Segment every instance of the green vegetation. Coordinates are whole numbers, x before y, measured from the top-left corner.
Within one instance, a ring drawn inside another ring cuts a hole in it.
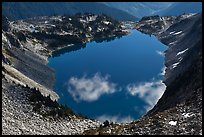
[[[76,36],[72,35],[67,35],[69,34],[65,35],[50,34],[46,34],[45,32],[34,32],[30,34],[37,39],[44,41],[47,41],[49,45],[49,48],[54,49],[55,49],[57,45],[71,44],[74,43],[82,43],[81,39]]]
[[[17,38],[21,41],[25,41],[24,42],[26,41],[26,36],[21,32],[19,31],[14,33]]]
[[[57,48],[61,46],[63,47],[68,44],[81,44],[85,42],[89,39],[95,40],[100,42],[102,40],[110,37],[117,36],[121,36],[127,34],[120,29],[122,29],[119,21],[113,19],[105,15],[97,15],[96,19],[92,21],[88,21],[87,18],[93,18],[94,14],[91,14],[87,13],[85,14],[77,14],[72,16],[70,15],[66,15],[61,18],[61,21],[57,20],[49,20],[49,24],[53,24],[54,25],[48,27],[42,26],[45,28],[44,29],[38,32],[29,32],[30,36],[42,41],[48,43],[48,48],[52,50],[54,50],[59,49]],[[18,37],[23,40],[24,40],[24,38],[22,34],[18,34]],[[110,22],[109,24],[105,23],[103,22]],[[63,32],[67,32],[69,34],[67,34]],[[80,21],[83,20],[85,21]]]
[[[39,90],[35,88],[31,88],[26,85],[27,86],[22,88],[26,88],[24,89],[29,90],[29,100],[33,106],[33,111],[40,114],[45,117],[62,118],[63,118],[75,115],[79,117],[84,117],[81,115],[77,114],[71,110],[68,106],[64,105],[66,106],[61,105],[56,101],[52,101],[49,96],[46,97],[41,94]]]

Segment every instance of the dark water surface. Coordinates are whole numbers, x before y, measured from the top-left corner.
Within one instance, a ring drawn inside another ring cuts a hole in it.
[[[164,57],[162,53],[167,47],[161,43],[153,36],[143,34],[135,30],[131,30],[129,35],[114,39],[101,42],[102,43],[90,42],[84,45],[78,45],[74,47],[70,47],[53,53],[53,57],[50,57],[48,65],[55,70],[56,76],[55,86],[54,88],[60,97],[59,102],[63,104],[66,104],[75,111],[91,118],[102,120],[108,119],[112,121],[123,122],[127,122],[140,117],[156,103],[166,87],[161,81],[163,76],[161,73],[164,66]]]

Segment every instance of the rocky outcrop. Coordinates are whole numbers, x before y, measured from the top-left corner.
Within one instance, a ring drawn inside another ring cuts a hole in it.
[[[88,13],[84,15],[78,14],[74,16],[61,16],[37,17],[25,20],[16,21],[12,23],[12,28],[14,32],[23,32],[23,34],[30,38],[35,39],[39,42],[43,42],[47,44],[46,49],[51,50],[53,51],[62,47],[65,47],[69,44],[81,44],[91,40],[99,40],[110,37],[126,35],[128,31],[123,31],[121,27],[122,25],[121,23],[111,18],[104,15],[100,15],[88,14]]]

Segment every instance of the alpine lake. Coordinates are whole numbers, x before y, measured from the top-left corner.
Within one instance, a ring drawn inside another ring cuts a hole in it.
[[[54,90],[60,97],[58,101],[61,104],[65,104],[70,107],[73,111],[86,116],[90,118],[102,121],[109,120],[115,122],[123,123],[130,122],[139,118],[142,116],[156,104],[158,100],[162,95],[166,87],[162,82],[164,75],[164,52],[167,48],[166,46],[157,40],[155,36],[146,35],[136,30],[129,30],[129,34],[121,37],[114,37],[99,41],[93,41],[80,45],[73,45],[54,52],[52,56],[47,60],[49,61],[48,66],[54,70],[56,79],[55,81]]]

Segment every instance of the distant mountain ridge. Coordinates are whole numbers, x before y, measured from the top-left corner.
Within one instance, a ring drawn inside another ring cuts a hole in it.
[[[32,17],[39,16],[62,15],[67,14],[72,15],[80,12],[81,13],[85,13],[87,12],[95,14],[106,14],[106,15],[118,20],[129,21],[136,21],[145,16],[158,15],[162,16],[166,16],[168,15],[172,16],[180,15],[184,13],[198,13],[202,11],[202,3],[200,2],[3,2],[2,5],[2,13],[10,20],[14,20],[30,18]]]
[[[184,13],[198,13],[202,12],[202,3],[200,2],[177,2],[173,4],[168,8],[162,12],[158,12],[158,14],[163,15],[169,15],[167,16],[176,15],[180,15]]]
[[[104,4],[95,2],[3,2],[2,5],[2,14],[6,16],[10,20],[16,20],[29,18],[37,16],[41,16],[58,15],[62,15],[67,14],[72,15],[80,12],[81,13],[85,13],[87,12],[97,14],[106,14],[106,15],[118,20],[133,21],[139,20],[136,17],[124,11],[110,7]]]
[[[180,15],[184,13],[200,13],[202,10],[202,3],[200,2],[100,2],[110,7],[119,9],[129,13],[130,14],[135,16],[141,18],[145,16],[157,15],[164,16],[175,16]]]
[[[164,10],[173,4],[173,2],[100,2],[110,7],[115,8],[128,12],[128,13],[137,17],[141,18],[145,16],[153,15],[156,12],[162,11]]]

